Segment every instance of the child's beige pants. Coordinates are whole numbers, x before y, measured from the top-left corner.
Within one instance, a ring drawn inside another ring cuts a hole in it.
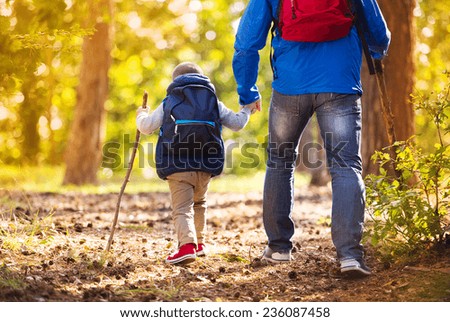
[[[206,197],[208,188],[211,177],[209,173],[197,171],[185,172],[175,173],[167,177],[168,182],[171,194],[172,215],[178,240],[179,247],[185,244],[190,243],[198,244],[204,242],[204,235],[206,231],[206,208],[207,210]]]

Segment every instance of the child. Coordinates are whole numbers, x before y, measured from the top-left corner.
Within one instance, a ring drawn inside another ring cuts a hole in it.
[[[219,175],[223,169],[224,157],[224,150],[221,135],[221,124],[235,131],[242,129],[247,123],[252,110],[248,107],[243,107],[239,113],[235,113],[229,109],[221,102],[217,98],[214,87],[197,64],[186,62],[178,65],[174,70],[172,76],[173,81],[167,90],[167,96],[154,112],[149,114],[147,109],[141,108],[137,110],[136,124],[140,132],[148,135],[160,127],[160,132],[156,150],[156,166],[159,177],[168,181],[171,195],[172,214],[178,241],[178,250],[166,258],[166,263],[175,264],[184,264],[194,261],[197,256],[205,256],[205,249],[204,236],[206,228],[206,194],[211,177]]]

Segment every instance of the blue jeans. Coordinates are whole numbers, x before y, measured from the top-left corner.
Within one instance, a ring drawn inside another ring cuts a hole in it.
[[[286,95],[273,91],[270,108],[269,121],[269,133],[268,156],[264,188],[263,205],[263,220],[268,239],[268,245],[273,251],[286,252],[292,250],[292,237],[294,233],[294,223],[292,219],[292,213],[294,201],[294,174],[299,142],[302,133],[314,112],[316,113],[327,156],[327,163],[332,179],[332,240],[336,248],[338,260],[351,258],[362,259],[363,253],[361,242],[364,219],[365,195],[364,183],[362,179],[362,162],[360,154],[361,130],[361,108],[360,97],[356,95],[328,93],[296,95]]]

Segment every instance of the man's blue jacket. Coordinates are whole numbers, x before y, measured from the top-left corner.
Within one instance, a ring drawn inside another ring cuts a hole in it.
[[[273,89],[285,95],[292,95],[329,92],[347,94],[362,94],[360,75],[362,59],[362,46],[355,25],[346,37],[333,41],[314,43],[286,41],[281,38],[277,29],[271,43],[273,50],[272,60],[274,77],[272,85]],[[240,21],[234,47],[233,68],[239,96],[239,101],[241,105],[249,104],[259,99],[260,95],[256,83],[258,72],[259,58],[259,50],[265,47],[267,38],[273,22],[277,19],[277,8],[280,0],[250,0],[248,5]],[[380,59],[386,55],[390,40],[390,33],[376,0],[353,0],[360,11],[359,17],[364,27],[364,33],[373,58]]]

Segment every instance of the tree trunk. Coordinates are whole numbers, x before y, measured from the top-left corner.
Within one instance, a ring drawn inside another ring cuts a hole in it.
[[[392,34],[392,38],[388,56],[383,61],[388,95],[393,113],[397,140],[406,140],[415,134],[414,111],[410,98],[413,89],[415,68],[413,58],[414,35],[413,22],[413,10],[416,2],[412,0],[379,0],[378,2]],[[380,150],[389,145],[385,127],[382,116],[381,107],[375,76],[368,73],[367,66],[364,61],[362,76],[362,81],[364,93],[362,98],[363,112],[363,135],[362,152],[364,173],[377,173],[377,166],[371,161],[371,157],[375,150]]]
[[[19,114],[21,119],[22,130],[21,155],[21,159],[22,163],[36,165],[38,161],[38,156],[40,149],[40,143],[41,141],[38,129],[38,124],[41,112],[35,87],[36,81],[34,77],[30,76],[24,83],[22,87],[22,91],[24,95],[23,108]]]
[[[101,160],[101,146],[104,135],[104,121],[105,113],[104,106],[108,93],[108,70],[110,66],[111,34],[111,28],[109,22],[112,14],[110,0],[90,0],[90,21],[95,23],[95,34],[84,39],[82,48],[83,58],[80,73],[80,83],[77,90],[77,103],[73,122],[66,152],[66,170],[63,184],[73,184],[77,185],[88,184],[95,184],[97,180],[97,173]]]

